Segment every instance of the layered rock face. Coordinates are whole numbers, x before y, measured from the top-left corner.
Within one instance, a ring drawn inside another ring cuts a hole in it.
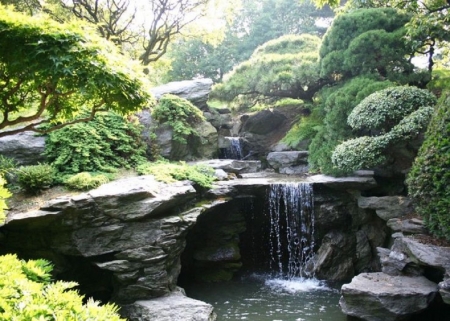
[[[66,270],[76,270],[78,264],[85,263],[78,268],[91,268],[93,273],[99,269],[112,277],[110,299],[119,303],[160,296],[169,293],[176,287],[177,279],[180,269],[179,258],[184,248],[186,231],[194,224],[201,209],[194,209],[185,213],[180,212],[196,195],[195,189],[189,183],[179,183],[169,185],[157,182],[149,175],[110,183],[88,193],[75,196],[54,199],[38,210],[30,212],[10,215],[3,230],[5,238],[4,251],[13,250],[25,257],[42,257],[49,258],[56,263],[58,273],[64,274]]]
[[[395,320],[409,320],[415,317],[419,320],[444,320],[450,311],[449,298],[450,248],[429,244],[429,239],[426,235],[427,231],[420,219],[407,216],[411,213],[410,201],[404,197],[388,197],[359,197],[358,202],[361,207],[375,210],[376,214],[385,221],[392,233],[393,243],[390,248],[378,247],[377,251],[380,258],[381,272],[375,273],[365,273],[355,276],[350,283],[343,286],[341,291],[342,295],[340,302],[343,313],[368,321]]]
[[[278,177],[237,179],[218,182],[212,189],[200,195],[188,181],[169,184],[157,182],[150,176],[141,176],[112,182],[88,193],[53,199],[36,211],[10,214],[6,224],[1,229],[2,252],[16,252],[23,258],[46,258],[54,262],[56,277],[79,281],[82,291],[99,299],[115,301],[126,308],[123,313],[135,320],[153,319],[156,312],[148,308],[169,304],[175,311],[175,302],[179,301],[182,309],[196,309],[198,302],[181,299],[175,294],[182,261],[185,273],[215,280],[229,279],[243,264],[248,264],[248,257],[255,251],[244,236],[252,229],[258,234],[264,226],[264,209],[269,184],[284,182]],[[373,188],[376,184],[372,177],[335,178],[320,175],[303,178],[313,186],[317,253],[315,271],[317,277],[330,280],[345,280],[357,273],[375,269],[377,260],[375,247],[384,245],[386,235],[383,229],[382,220],[371,210],[358,208],[357,202],[359,191]],[[230,172],[241,171],[239,175],[250,175],[256,162],[250,162],[251,166],[245,167],[245,162],[229,160],[222,168]],[[162,320],[214,320],[206,305],[200,309],[208,315],[199,319],[193,316],[179,319],[173,315]],[[191,308],[186,308],[188,301],[192,303]]]

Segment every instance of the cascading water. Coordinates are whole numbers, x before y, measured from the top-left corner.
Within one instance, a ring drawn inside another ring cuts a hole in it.
[[[305,183],[284,183],[282,184],[271,184],[268,194],[270,223],[270,265],[272,270],[275,270],[279,277],[284,277],[290,279],[298,277],[310,277],[312,276],[306,267],[308,263],[312,262],[312,258],[314,254],[314,216],[313,203],[314,199],[312,185]]]
[[[312,186],[306,183],[283,183],[270,185],[265,195],[259,193],[255,196],[240,195],[233,210],[244,213],[246,221],[246,231],[240,235],[240,247],[244,271],[231,280],[213,286],[209,283],[184,285],[188,296],[205,301],[212,304],[218,316],[218,321],[233,320],[262,321],[344,321],[348,318],[341,312],[338,303],[340,295],[339,290],[317,280],[309,273],[314,253],[314,207]]]
[[[223,158],[241,160],[243,157],[243,153],[241,143],[241,139],[238,137],[223,137],[230,142],[229,148],[223,149]]]

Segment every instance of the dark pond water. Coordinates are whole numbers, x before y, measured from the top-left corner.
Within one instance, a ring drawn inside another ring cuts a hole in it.
[[[188,296],[212,304],[218,316],[218,321],[231,320],[268,321],[346,321],[346,317],[340,310],[338,303],[340,295],[339,288],[330,286],[315,280],[308,280],[296,278],[290,280],[274,279],[262,275],[251,274],[229,282],[215,284],[195,283],[183,284]]]

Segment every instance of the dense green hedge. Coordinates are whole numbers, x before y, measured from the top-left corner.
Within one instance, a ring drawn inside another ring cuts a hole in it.
[[[409,174],[407,181],[409,189],[409,194],[415,202],[417,211],[424,219],[431,232],[437,236],[450,240],[450,130],[450,93],[448,90],[441,98],[438,104],[437,110],[433,116],[425,136],[425,140],[419,151],[418,155]]]

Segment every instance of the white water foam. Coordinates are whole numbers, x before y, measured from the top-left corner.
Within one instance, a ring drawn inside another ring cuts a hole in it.
[[[282,279],[271,279],[265,280],[265,285],[273,291],[278,292],[283,292],[287,293],[292,294],[300,292],[306,292],[314,290],[330,290],[323,283],[316,279],[310,279],[299,277],[297,278],[293,278],[288,280]]]

